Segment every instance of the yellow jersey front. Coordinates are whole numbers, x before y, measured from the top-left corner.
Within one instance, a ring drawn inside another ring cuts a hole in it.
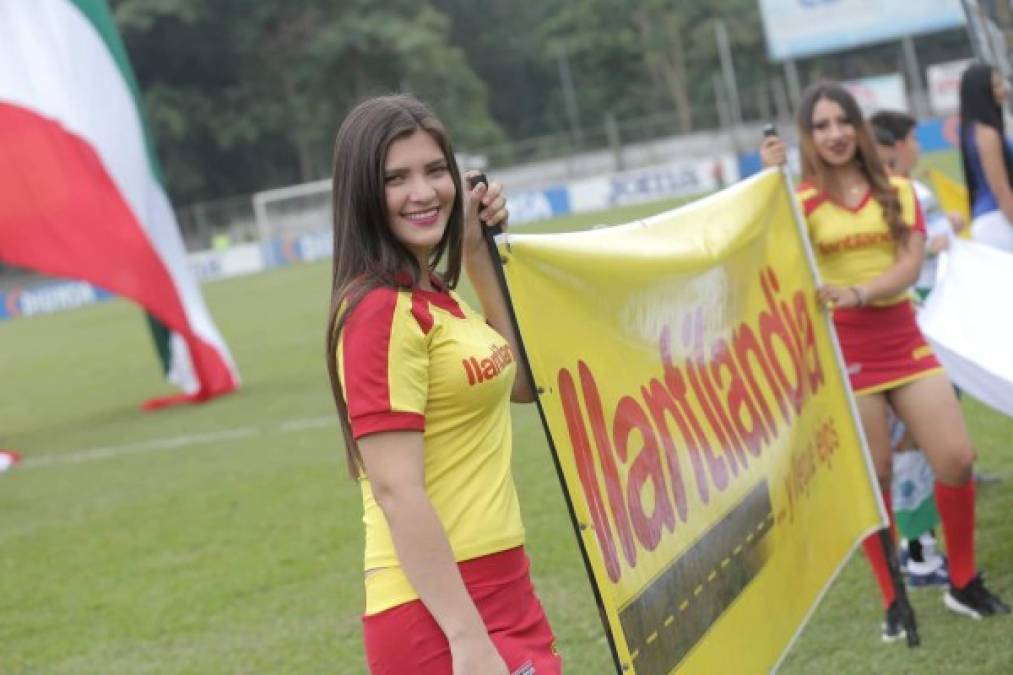
[[[809,235],[823,282],[837,287],[848,287],[864,283],[879,276],[896,262],[896,246],[880,205],[868,191],[856,208],[850,208],[837,202],[811,184],[803,181],[796,190],[807,222]],[[910,181],[900,177],[891,177],[890,181],[897,193],[901,207],[901,219],[911,230],[925,234],[924,218]],[[876,301],[874,305],[891,305],[909,298],[911,292],[906,290],[894,296]]]
[[[338,346],[339,373],[354,438],[383,431],[412,430],[423,433],[426,491],[444,528],[456,560],[463,561],[522,545],[524,532],[510,466],[512,447],[509,400],[516,371],[515,358],[507,342],[452,291],[380,287],[369,292],[347,317]],[[366,579],[366,615],[373,614],[417,598],[398,561],[385,516],[373,497],[368,475],[361,478],[366,539],[365,570],[373,570]]]

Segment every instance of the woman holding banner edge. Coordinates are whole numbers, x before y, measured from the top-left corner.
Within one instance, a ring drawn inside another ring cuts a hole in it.
[[[975,491],[972,472],[975,456],[954,390],[917,326],[909,292],[921,269],[925,232],[923,217],[909,180],[888,177],[854,96],[835,82],[819,82],[806,89],[798,113],[803,179],[797,190],[823,284],[818,290],[818,301],[832,313],[862,423],[893,528],[890,493],[891,451],[887,414],[890,407],[906,425],[932,465],[936,477],[935,494],[950,558],[950,586],[943,599],[947,609],[976,618],[1009,613],[1009,607],[986,588],[976,568],[974,546]],[[885,610],[882,639],[889,643],[905,636],[885,551],[877,533],[862,544],[882,593]],[[765,137],[760,154],[766,167],[784,163],[787,154],[783,141],[775,135]]]
[[[362,488],[366,529],[364,643],[371,674],[465,675],[470,673],[559,675],[561,667],[550,626],[532,587],[517,496],[511,472],[510,401],[533,402],[535,393],[522,366],[518,341],[481,232],[482,223],[505,226],[508,214],[499,184],[478,184],[465,192],[445,128],[426,105],[408,94],[368,98],[349,113],[337,134],[334,161],[334,264],[327,338],[327,367],[344,437],[349,469]],[[453,292],[463,267],[472,282],[486,317],[477,314]]]

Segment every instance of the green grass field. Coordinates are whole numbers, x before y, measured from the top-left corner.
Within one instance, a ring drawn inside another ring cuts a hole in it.
[[[347,477],[323,363],[323,325],[327,304],[328,264],[297,266],[205,286],[206,298],[243,374],[243,390],[208,405],[142,413],[137,405],[147,397],[166,392],[140,311],[120,300],[60,314],[0,323],[0,446],[21,449],[27,463],[0,477],[0,673],[88,674],[191,673],[364,674],[360,637],[362,528],[359,491]],[[880,605],[866,562],[858,556],[848,564],[784,665],[783,673],[989,673],[1013,671],[1013,619],[973,622],[945,612],[938,591],[914,591],[925,646],[915,651],[879,643]],[[614,673],[539,421],[533,407],[515,408],[516,472],[537,585],[558,636],[568,674]],[[979,491],[979,559],[996,591],[1013,598],[1013,489],[1013,422],[969,401],[964,404],[983,467],[1005,481]],[[621,222],[670,207],[668,202],[560,220],[531,229],[573,229],[600,222]]]

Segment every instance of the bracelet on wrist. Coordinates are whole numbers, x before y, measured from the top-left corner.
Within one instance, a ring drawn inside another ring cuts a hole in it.
[[[864,307],[867,303],[867,294],[860,287],[856,286],[850,286],[850,290],[854,293],[857,300],[857,307]]]

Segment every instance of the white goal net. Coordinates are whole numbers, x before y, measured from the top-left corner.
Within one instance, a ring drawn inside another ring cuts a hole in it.
[[[274,259],[268,262],[272,266],[300,260],[314,260],[330,256],[332,245],[332,213],[331,180],[325,179],[318,181],[262,191],[252,196],[256,224],[262,241],[270,244],[269,250]]]

